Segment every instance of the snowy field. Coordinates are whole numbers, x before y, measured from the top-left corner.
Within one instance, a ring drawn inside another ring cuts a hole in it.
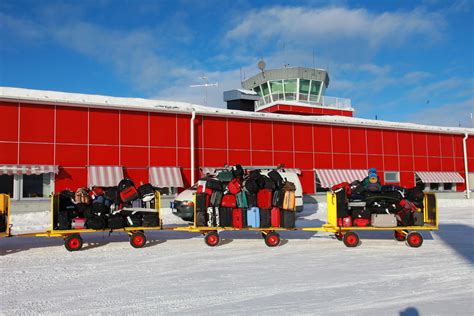
[[[97,233],[84,235],[85,244],[82,251],[71,253],[65,250],[61,239],[21,237],[0,240],[0,266],[1,272],[0,315],[23,314],[244,314],[374,315],[474,315],[473,265],[474,261],[474,201],[452,200],[440,200],[440,230],[436,232],[422,232],[425,239],[422,248],[414,249],[394,240],[391,232],[361,232],[361,246],[350,249],[327,233],[284,232],[282,246],[268,249],[257,232],[225,232],[221,234],[223,241],[219,247],[211,248],[205,245],[201,236],[197,234],[173,232],[147,232],[149,242],[144,249],[132,249],[125,233]],[[47,211],[12,215],[13,233],[39,231],[47,229],[49,217]],[[306,206],[298,221],[298,226],[319,226],[325,221],[326,204],[312,204]],[[183,224],[165,208],[164,222],[176,225]]]

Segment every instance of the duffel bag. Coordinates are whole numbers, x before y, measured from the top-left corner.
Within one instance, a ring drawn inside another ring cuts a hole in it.
[[[236,178],[243,179],[245,174],[244,170],[241,165],[237,164],[232,171],[234,178]]]
[[[155,192],[153,187],[151,184],[147,183],[140,186],[137,189],[143,201],[146,202],[151,201],[153,198],[154,200],[154,194]]]
[[[99,230],[105,229],[105,228],[107,224],[106,218],[102,216],[95,216],[88,218],[86,221],[86,227],[90,229]]]
[[[120,214],[114,214],[109,216],[107,226],[111,229],[120,229],[124,227],[125,225],[124,217]]]
[[[160,226],[159,223],[158,217],[156,213],[144,213],[142,219],[142,225],[145,227],[155,227]]]
[[[273,170],[268,173],[268,176],[275,184],[276,189],[280,189],[283,187],[284,181],[280,174],[277,170]]]
[[[210,189],[214,191],[223,191],[223,187],[222,182],[218,179],[209,177],[206,181],[206,189]]]
[[[218,173],[218,179],[222,182],[230,182],[234,177],[233,172],[230,170],[223,170]]]
[[[244,182],[244,186],[245,188],[248,192],[257,193],[259,189],[259,187],[257,183],[254,179],[250,179],[250,178]]]

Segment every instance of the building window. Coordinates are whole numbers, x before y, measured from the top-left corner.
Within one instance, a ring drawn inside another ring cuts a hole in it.
[[[396,183],[400,182],[399,173],[400,172],[384,172],[384,178],[386,183]]]
[[[299,96],[299,100],[302,101],[307,101],[309,96],[309,92],[310,80],[302,79],[300,79]]]
[[[13,197],[14,180],[14,176],[12,175],[0,175],[0,193],[7,194],[11,197]]]
[[[444,183],[443,186],[443,190],[446,191],[456,191],[456,186],[452,183]]]
[[[270,81],[270,85],[272,97],[274,102],[278,100],[284,100],[283,87],[283,82],[280,80],[276,81]]]
[[[43,198],[48,197],[51,193],[51,174],[42,174],[38,175],[23,175],[22,192],[22,198]]]
[[[438,191],[440,187],[439,183],[429,183],[429,190],[432,191]]]
[[[311,82],[310,95],[310,101],[316,102],[318,99],[321,86],[321,82],[319,81],[312,80]]]
[[[289,80],[284,80],[284,84],[285,100],[296,100],[297,85],[297,81],[296,79],[293,79]]]
[[[271,101],[269,94],[270,94],[268,83],[269,82],[266,82],[261,85],[262,86],[262,90],[265,104],[266,103],[270,103]]]

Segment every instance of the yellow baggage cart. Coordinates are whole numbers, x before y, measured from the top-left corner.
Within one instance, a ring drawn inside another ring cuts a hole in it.
[[[0,194],[0,238],[3,237],[9,237],[11,236],[10,231],[10,211],[11,207],[10,202],[10,196],[6,194]]]

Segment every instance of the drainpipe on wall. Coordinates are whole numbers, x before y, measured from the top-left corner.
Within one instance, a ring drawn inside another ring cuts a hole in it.
[[[464,160],[465,174],[466,192],[466,198],[469,199],[470,199],[470,192],[469,177],[468,168],[467,149],[467,143],[468,133],[465,133],[465,135],[463,139],[463,148]]]
[[[194,109],[193,108],[192,115],[190,122],[190,137],[191,159],[191,186],[194,185],[195,181],[195,168],[194,149],[194,126],[195,114],[196,114]]]

